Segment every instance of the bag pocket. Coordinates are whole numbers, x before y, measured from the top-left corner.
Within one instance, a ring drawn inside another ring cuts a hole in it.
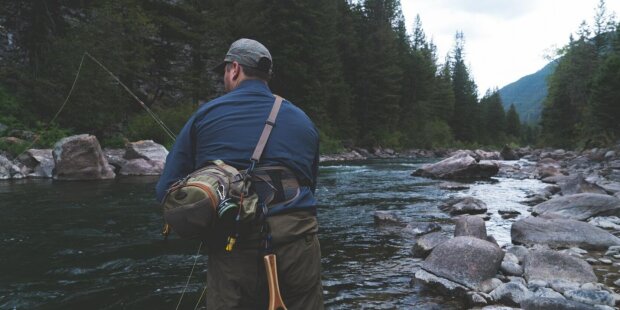
[[[211,204],[211,200],[207,198],[196,202],[163,211],[165,220],[181,238],[190,239],[197,239],[206,240],[211,233],[211,229],[215,218],[216,217],[215,210]]]

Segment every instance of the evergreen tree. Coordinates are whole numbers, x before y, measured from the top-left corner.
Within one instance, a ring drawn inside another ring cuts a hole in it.
[[[453,118],[450,124],[456,139],[463,142],[474,142],[477,138],[477,130],[476,126],[479,113],[477,113],[477,87],[474,81],[470,78],[469,71],[465,63],[464,46],[465,42],[463,33],[459,31],[455,36],[455,45],[452,54],[452,83],[455,101]]]
[[[517,138],[521,136],[521,125],[520,121],[519,116],[514,105],[515,104],[511,104],[509,109],[507,113],[506,114],[506,134],[510,136],[510,137]]]

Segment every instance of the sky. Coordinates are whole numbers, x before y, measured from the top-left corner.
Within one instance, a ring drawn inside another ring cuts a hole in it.
[[[591,25],[599,0],[401,0],[402,9],[410,34],[417,13],[419,14],[427,39],[432,39],[438,50],[438,60],[443,63],[447,53],[454,47],[454,38],[456,31],[463,31],[465,39],[465,60],[477,85],[480,97],[489,89],[496,87],[500,88],[515,81],[524,76],[536,72],[549,62],[544,55],[554,55],[554,50],[567,44],[571,33],[575,33],[583,20]],[[607,11],[620,15],[620,0],[605,0]]]

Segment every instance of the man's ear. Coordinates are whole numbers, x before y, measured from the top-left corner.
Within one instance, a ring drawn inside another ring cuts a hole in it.
[[[242,68],[241,67],[238,62],[234,61],[230,64],[232,64],[231,71],[232,69],[231,75],[232,73],[232,80],[235,80],[239,78],[241,71]]]

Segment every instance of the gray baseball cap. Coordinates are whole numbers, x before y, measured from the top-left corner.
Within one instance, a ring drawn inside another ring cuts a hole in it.
[[[244,66],[257,69],[267,73],[271,73],[272,65],[272,58],[270,53],[264,45],[257,41],[250,39],[242,38],[232,43],[222,63],[212,69],[215,73],[223,74],[226,63],[235,61]]]

